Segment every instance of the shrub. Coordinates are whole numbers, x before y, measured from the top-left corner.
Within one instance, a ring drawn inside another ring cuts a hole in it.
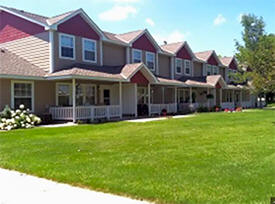
[[[14,111],[15,110],[11,110],[7,105],[1,114],[0,123],[0,129],[3,130],[8,130],[22,128],[31,128],[40,123],[41,123],[41,119],[35,115],[30,113],[30,111],[25,109],[24,105],[20,105],[20,108]]]
[[[201,106],[197,109],[197,112],[208,112],[209,110],[207,107]]]

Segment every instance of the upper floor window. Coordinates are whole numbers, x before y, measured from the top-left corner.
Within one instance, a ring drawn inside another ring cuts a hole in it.
[[[154,71],[155,69],[155,53],[150,52],[146,52],[146,64],[149,69]]]
[[[212,73],[212,66],[208,64],[207,63],[206,70],[207,75],[211,75]]]
[[[182,60],[180,59],[176,59],[176,69],[175,70],[176,74],[181,74],[182,72]]]
[[[83,51],[82,55],[83,57],[83,61],[93,62],[96,63],[97,59],[97,52],[96,41],[94,40],[88,39],[84,39],[83,37],[82,42],[82,47]]]
[[[133,49],[132,54],[132,62],[134,63],[138,63],[142,62],[142,51],[141,50]]]
[[[213,75],[217,75],[219,72],[218,67],[217,66],[213,66]]]
[[[75,37],[71,35],[64,34],[60,34],[59,37],[59,50],[60,58],[71,59],[75,59]]]
[[[189,60],[184,60],[184,66],[185,70],[184,68],[185,72],[185,75],[191,75],[191,61]]]

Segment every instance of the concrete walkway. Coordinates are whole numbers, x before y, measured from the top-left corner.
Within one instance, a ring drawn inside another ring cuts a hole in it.
[[[149,204],[149,202],[134,200],[127,198],[110,194],[98,192],[93,191],[55,182],[37,177],[24,174],[14,171],[6,170],[0,168],[0,204],[67,204],[122,204]]]

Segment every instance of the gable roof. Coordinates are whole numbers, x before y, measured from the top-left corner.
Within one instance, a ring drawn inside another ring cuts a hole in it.
[[[145,31],[143,30],[135,30],[137,31],[133,31],[121,34],[117,34],[114,36],[124,42],[129,44],[130,43],[133,41],[135,41],[133,40],[139,37],[137,36],[139,36]]]
[[[163,50],[168,52],[172,54],[175,54],[184,46],[185,42],[177,42],[175,43],[171,43],[163,45],[161,45],[161,47]]]
[[[187,42],[188,41],[184,41],[182,42],[178,42],[166,44],[161,46],[161,48],[162,50],[171,54],[176,55],[178,51],[179,51],[184,47],[186,47],[188,51],[192,58],[196,59],[196,57],[194,53]]]
[[[47,22],[48,17],[36,14],[22,10],[17,9],[9,7],[1,6],[0,5],[0,10],[3,10],[14,15],[18,16],[35,23],[40,25],[42,26],[46,26],[48,25]]]
[[[25,76],[30,77],[44,77],[46,73],[44,70],[32,64],[26,60],[11,52],[6,49],[0,48],[0,75],[3,76],[12,76],[10,75],[21,77]]]
[[[47,19],[47,23],[50,25],[52,25],[59,22],[61,20],[67,17],[76,11],[78,10],[74,10],[61,14],[58,15]]]
[[[221,63],[225,66],[229,66],[233,59],[234,60],[235,59],[233,55],[232,57],[221,57],[220,59]]]
[[[200,60],[205,61],[203,62],[207,62],[209,58],[210,58],[213,54],[216,59],[219,65],[223,65],[220,60],[215,51],[213,50],[208,50],[206,51],[198,52],[194,53],[197,59],[198,58]]]

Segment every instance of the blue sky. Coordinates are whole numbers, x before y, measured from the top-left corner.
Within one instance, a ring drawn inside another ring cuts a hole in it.
[[[47,16],[53,16],[71,10],[83,8],[86,12],[102,30],[104,30],[116,33],[121,33],[139,29],[147,28],[160,44],[165,40],[171,42],[186,40],[192,48],[194,52],[214,49],[219,54],[228,56],[234,54],[235,48],[234,38],[240,40],[242,28],[239,21],[239,16],[243,14],[252,13],[258,16],[262,16],[266,24],[266,31],[269,33],[275,33],[275,0],[49,0],[45,1],[31,0],[0,0],[0,5],[9,6]]]

